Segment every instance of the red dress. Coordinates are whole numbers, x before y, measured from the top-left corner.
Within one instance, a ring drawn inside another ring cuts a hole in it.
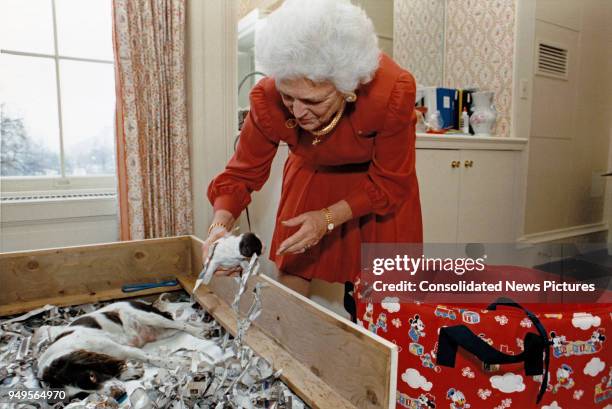
[[[333,132],[322,137],[319,144],[312,146],[313,135],[297,127],[290,130],[284,123],[292,116],[283,103],[272,78],[263,78],[250,93],[251,110],[244,123],[237,150],[222,173],[213,179],[208,188],[208,197],[215,210],[224,209],[230,211],[236,219],[250,201],[250,192],[259,190],[268,178],[272,161],[281,141],[288,143],[290,154],[284,166],[282,189],[269,256],[281,271],[308,279],[317,278],[332,282],[354,281],[360,270],[360,244],[369,242],[422,243],[422,225],[418,186],[415,167],[415,117],[414,108],[416,86],[413,77],[384,54],[372,81],[357,88],[357,102],[347,104],[344,115]],[[321,209],[344,199],[352,210],[353,218],[323,237],[319,243],[302,254],[276,256],[277,247],[299,228],[283,227],[280,222],[308,211]]]

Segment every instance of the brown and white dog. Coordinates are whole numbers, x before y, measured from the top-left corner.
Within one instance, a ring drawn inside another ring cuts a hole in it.
[[[115,378],[122,380],[134,379],[143,375],[142,366],[128,364],[128,360],[134,360],[165,368],[173,368],[186,362],[178,358],[155,356],[140,349],[145,344],[174,334],[178,329],[200,338],[204,337],[208,324],[202,323],[200,327],[189,323],[175,321],[170,314],[142,301],[125,301],[111,304],[91,313],[83,315],[61,329],[50,345],[38,359],[38,377],[53,387],[67,387],[74,392],[81,390],[91,391],[100,389],[106,381]]]

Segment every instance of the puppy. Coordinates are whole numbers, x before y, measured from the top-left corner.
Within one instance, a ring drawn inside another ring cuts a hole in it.
[[[135,379],[143,375],[142,367],[129,366],[126,360],[135,360],[166,368],[173,368],[184,363],[181,359],[150,355],[139,348],[145,344],[171,335],[177,331],[184,331],[201,338],[204,334],[205,330],[193,324],[174,321],[171,315],[141,301],[125,301],[111,304],[91,313],[83,315],[61,330],[38,360],[38,378],[46,382],[52,387],[70,387],[73,392],[77,389],[88,391],[98,390],[109,379],[116,378],[123,380]]]
[[[248,267],[250,259],[254,254],[261,255],[263,250],[263,245],[259,237],[253,233],[244,233],[237,236],[229,234],[215,241],[211,247],[204,268],[200,274],[194,288],[194,293],[201,284],[207,285],[213,277],[215,271],[222,267],[228,269],[240,266],[244,270]]]

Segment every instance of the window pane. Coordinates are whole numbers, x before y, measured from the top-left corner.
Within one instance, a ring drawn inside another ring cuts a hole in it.
[[[54,54],[53,38],[52,11],[51,0],[0,0],[0,48],[15,51],[30,52],[50,54]]]
[[[113,60],[112,39],[112,21],[111,0],[56,0],[56,12],[58,36],[58,51],[60,55],[76,57],[109,60]]]
[[[61,83],[63,136],[65,157],[65,173],[71,175],[114,174],[115,164],[114,135],[115,92],[114,85],[114,69],[112,64],[94,63],[63,60],[60,63],[60,73]]]
[[[0,76],[1,154],[1,176],[9,176],[59,175],[60,171],[59,156],[59,135],[55,67],[52,59],[1,54],[0,61],[2,72]]]

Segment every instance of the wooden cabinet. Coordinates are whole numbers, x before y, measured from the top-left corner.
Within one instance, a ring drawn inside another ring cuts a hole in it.
[[[460,158],[459,150],[417,149],[416,159],[417,163],[417,172],[423,220],[424,241],[431,242],[451,243],[456,241],[457,233],[459,182],[460,169],[450,165],[454,162],[459,164]]]
[[[513,242],[515,238],[513,195],[517,151],[508,151],[456,149],[417,149],[417,169],[422,207],[425,242],[455,243],[453,242],[504,243]]]

